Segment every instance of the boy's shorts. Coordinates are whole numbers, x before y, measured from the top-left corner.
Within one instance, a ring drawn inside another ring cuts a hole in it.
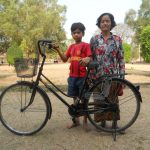
[[[69,77],[68,80],[68,95],[71,96],[79,96],[80,93],[82,89],[85,79],[85,77]]]

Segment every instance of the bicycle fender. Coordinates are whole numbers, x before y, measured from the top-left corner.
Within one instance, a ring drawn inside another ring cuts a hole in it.
[[[135,85],[135,87],[140,98],[140,102],[142,102],[142,99],[140,91],[140,86],[139,85]]]
[[[141,94],[138,90],[138,92],[140,99],[141,104],[142,103],[142,99]]]
[[[37,88],[41,91],[43,92],[41,92],[43,97],[45,98],[49,108],[49,115],[48,113],[49,117],[49,120],[51,118],[52,110],[52,108],[50,100],[47,94],[41,87],[37,86],[36,88]],[[33,86],[34,84],[34,82],[22,81],[16,81],[20,83],[21,82],[25,84],[27,84]]]

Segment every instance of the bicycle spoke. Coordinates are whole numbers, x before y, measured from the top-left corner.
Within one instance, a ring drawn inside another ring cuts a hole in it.
[[[111,133],[123,131],[128,128],[134,123],[138,116],[140,109],[140,99],[137,92],[136,91],[134,86],[129,82],[125,80],[116,78],[113,78],[110,83],[110,87],[107,96],[105,90],[104,92],[104,87],[105,87],[104,82],[100,81],[90,92],[89,99],[87,103],[87,111],[88,117],[91,122],[96,128],[107,132],[113,132]],[[122,87],[122,94],[118,96],[119,88],[120,87]],[[117,123],[116,129],[113,128],[113,122],[116,121]],[[102,123],[105,119],[106,123],[106,126],[101,126],[101,121]],[[107,97],[103,97],[103,99],[101,95],[104,93]],[[114,120],[113,114],[115,114],[115,118]],[[114,105],[112,104],[116,104],[116,106]],[[108,88],[105,88],[106,89],[108,90]],[[108,83],[110,82],[105,82]],[[98,109],[100,110],[95,110]]]
[[[30,83],[26,83],[22,82],[23,83],[18,83],[13,85],[9,87],[4,92],[0,101],[0,107],[1,105],[0,112],[2,122],[7,129],[14,133],[24,135],[29,135],[37,132],[43,128],[46,123],[48,119],[48,107],[46,102],[43,96],[41,91],[39,90],[36,91],[36,96],[35,94],[34,100],[32,104],[28,106],[32,94],[30,86],[31,87]],[[27,105],[27,108],[26,109],[22,111],[22,108],[25,108]]]

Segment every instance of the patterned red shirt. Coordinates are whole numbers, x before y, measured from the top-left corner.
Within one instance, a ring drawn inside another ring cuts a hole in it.
[[[124,50],[123,50],[121,38],[119,36],[113,35],[111,32],[111,36],[105,41],[102,34],[99,34],[92,37],[90,43],[94,61],[98,61],[99,65],[99,67],[98,68],[91,71],[91,74],[90,74],[93,79],[99,78],[101,75],[108,74],[115,74],[119,73],[120,74],[124,74],[125,72],[124,54]]]
[[[70,45],[66,53],[66,55],[69,59],[70,57],[70,76],[73,77],[85,77],[86,75],[86,68],[85,66],[81,66],[79,65],[79,61],[81,58],[90,57],[92,55],[91,52],[90,45],[88,43],[82,42],[78,44],[74,44]]]

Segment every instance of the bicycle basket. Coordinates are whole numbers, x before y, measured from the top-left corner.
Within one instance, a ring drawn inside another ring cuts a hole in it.
[[[37,74],[38,60],[37,58],[15,58],[14,63],[15,68],[17,75],[17,77],[29,78],[35,76]]]

